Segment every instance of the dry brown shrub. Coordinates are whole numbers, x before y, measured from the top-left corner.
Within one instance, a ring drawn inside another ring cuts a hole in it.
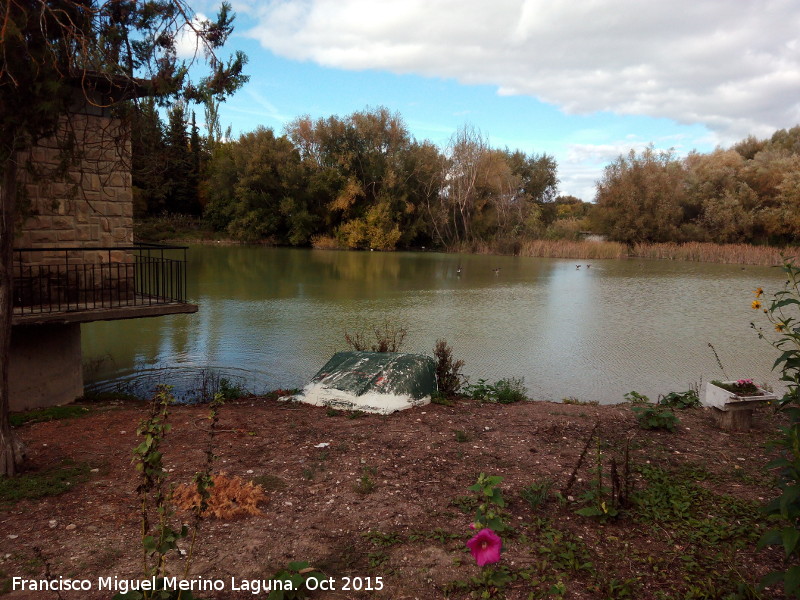
[[[259,504],[268,502],[269,498],[262,487],[237,476],[229,476],[222,472],[212,476],[214,485],[209,488],[210,496],[208,500],[208,505],[202,516],[211,516],[221,519],[228,519],[248,515],[261,515],[262,511],[258,508]],[[200,496],[194,484],[180,484],[173,490],[173,502],[178,509],[185,511],[191,511],[200,504]]]

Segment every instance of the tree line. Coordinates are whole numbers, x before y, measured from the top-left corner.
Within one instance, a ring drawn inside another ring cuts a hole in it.
[[[515,252],[522,241],[534,239],[580,239],[587,230],[627,244],[666,242],[704,242],[784,245],[800,243],[800,127],[778,131],[768,139],[749,137],[730,148],[678,158],[673,151],[659,151],[651,147],[621,155],[604,169],[592,204],[571,196],[559,196],[557,164],[552,156],[492,147],[480,132],[465,125],[454,133],[445,149],[413,138],[399,115],[382,107],[326,118],[298,117],[279,134],[262,126],[233,140],[221,132],[216,104],[205,104],[206,135],[200,135],[196,116],[180,103],[170,109],[164,124],[154,103],[139,103],[133,148],[133,177],[136,214],[140,216],[179,213],[201,217],[206,227],[234,239],[250,242],[265,241],[280,245],[389,250],[422,246],[466,250],[482,244],[501,252]]]
[[[196,122],[181,105],[172,108],[164,125],[155,107],[142,104],[133,149],[133,181],[137,216],[174,212],[201,215],[207,227],[241,241],[267,241],[283,245],[387,250],[422,246],[451,247],[483,241],[511,241],[544,234],[559,217],[556,204],[582,204],[576,198],[557,199],[557,164],[552,156],[492,147],[480,132],[465,126],[455,133],[446,149],[413,138],[399,115],[382,107],[356,112],[348,116],[313,119],[304,115],[289,123],[281,135],[262,126],[231,141],[212,133],[198,136]]]
[[[707,154],[693,152],[681,160],[670,151],[656,151],[651,146],[639,153],[633,152],[619,157],[606,167],[597,187],[596,197],[589,224],[592,229],[608,235],[610,239],[630,244],[642,242],[705,242],[766,244],[779,246],[800,244],[800,126],[776,131],[769,139],[760,140],[750,136],[728,149],[719,148]]]

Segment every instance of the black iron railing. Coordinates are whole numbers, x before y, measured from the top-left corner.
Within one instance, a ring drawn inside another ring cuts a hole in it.
[[[179,303],[186,303],[186,247],[151,244],[136,244],[131,246],[42,248],[20,248],[14,250],[14,314],[46,313]]]

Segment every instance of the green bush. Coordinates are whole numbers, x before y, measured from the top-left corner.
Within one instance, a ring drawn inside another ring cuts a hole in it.
[[[508,404],[522,401],[527,399],[523,378],[505,378],[498,381],[494,384],[488,384],[486,379],[479,379],[477,383],[468,385],[464,389],[465,393],[468,397],[485,402],[494,402],[504,404]]]
[[[675,408],[684,409],[701,407],[700,400],[697,391],[693,389],[681,393],[677,392],[671,392],[659,400],[659,405]]]
[[[631,408],[635,415],[640,427],[647,430],[657,430],[662,429],[674,432],[676,427],[680,422],[673,412],[671,408],[664,408],[658,405],[649,404],[647,405],[636,405]]]
[[[434,355],[437,361],[436,370],[436,376],[439,394],[445,398],[455,395],[460,389],[463,378],[461,370],[464,364],[464,360],[453,360],[452,350],[445,340],[437,340],[434,350]]]

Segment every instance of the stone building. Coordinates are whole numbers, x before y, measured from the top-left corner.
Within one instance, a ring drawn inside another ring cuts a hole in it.
[[[42,141],[19,157],[18,187],[23,188],[21,218],[14,243],[14,299],[12,339],[9,367],[10,407],[12,411],[69,403],[83,394],[80,324],[92,321],[136,318],[196,312],[198,307],[185,301],[186,249],[171,246],[137,245],[133,244],[133,203],[130,167],[131,151],[129,133],[110,106],[139,94],[137,89],[118,87],[99,77],[76,94],[76,103],[54,138]],[[67,145],[73,149],[67,161],[62,150]]]

